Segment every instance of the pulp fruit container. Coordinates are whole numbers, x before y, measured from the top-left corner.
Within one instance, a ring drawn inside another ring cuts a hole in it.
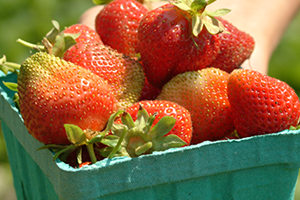
[[[233,140],[224,140],[212,142],[207,141],[199,144],[181,148],[176,148],[161,152],[156,152],[136,158],[121,157],[112,159],[105,159],[94,164],[78,169],[73,168],[58,159],[53,161],[53,154],[48,150],[37,151],[43,144],[34,139],[27,131],[20,114],[16,108],[12,99],[14,93],[5,87],[2,82],[16,82],[16,74],[7,75],[1,74],[0,79],[1,84],[0,109],[0,118],[13,175],[16,192],[18,199],[68,199],[72,200],[93,199],[159,199],[182,200],[195,199],[208,200],[212,199],[225,200],[231,199],[238,200],[268,199],[277,200],[293,200],[300,162],[300,130],[293,131],[287,130],[277,133]]]

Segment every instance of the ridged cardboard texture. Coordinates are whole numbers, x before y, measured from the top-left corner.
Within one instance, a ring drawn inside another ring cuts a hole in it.
[[[125,157],[110,159],[106,159],[80,169],[75,169],[57,159],[55,163],[52,159],[52,154],[49,150],[35,151],[44,144],[37,141],[28,133],[20,115],[12,100],[13,93],[1,85],[0,108],[0,116],[14,179],[18,199],[115,199],[205,199],[236,199],[251,200],[256,199],[293,200],[300,162],[300,131],[284,131],[277,133],[235,140],[207,142],[182,148],[176,148],[136,158],[129,158]],[[0,81],[16,81],[16,75],[12,74],[6,76],[0,75]]]

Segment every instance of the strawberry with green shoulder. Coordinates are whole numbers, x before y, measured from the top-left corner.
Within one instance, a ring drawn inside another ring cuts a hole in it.
[[[80,25],[73,25],[61,31],[57,22],[53,21],[53,28],[42,41],[43,45],[39,45],[39,49],[50,54],[57,56],[84,68],[99,76],[108,82],[115,97],[116,101],[114,110],[124,109],[129,106],[138,101],[141,95],[141,92],[144,85],[144,72],[139,62],[130,57],[120,53],[109,47],[104,45],[101,41],[99,43],[99,38],[92,36],[95,34],[87,27]],[[27,46],[33,48],[37,45],[30,44],[23,42]],[[79,35],[77,29],[81,30]]]
[[[288,129],[292,126],[298,126],[300,115],[300,105],[298,96],[290,86],[284,82],[266,75],[264,75],[256,71],[248,69],[236,69],[230,75],[228,81],[228,98],[232,109],[234,124],[240,137],[247,137],[255,135],[273,133]]]
[[[93,73],[97,75],[107,81],[111,87],[113,95],[115,96],[116,102],[116,110],[125,109],[138,101],[141,95],[142,89],[144,85],[144,79],[145,79],[143,70],[139,62],[126,55],[122,54],[111,48],[103,45],[99,43],[78,43],[73,46],[65,52],[63,59],[71,62],[84,68],[89,70]]]
[[[105,128],[109,118],[114,112],[115,99],[111,92],[109,84],[103,79],[87,70],[72,63],[63,60],[55,56],[42,52],[38,52],[26,59],[22,64],[17,79],[20,109],[25,125],[31,135],[39,141],[45,144],[69,144],[70,142],[67,136],[64,124],[75,124],[83,130],[101,131]]]
[[[190,71],[179,74],[165,84],[157,98],[159,100],[166,100],[174,102],[186,108],[190,112],[194,130],[191,144],[196,144],[208,140],[213,141],[221,139],[233,132],[235,128],[233,122],[231,107],[228,100],[227,91],[227,80],[230,75],[226,72],[216,68],[207,68],[197,71]]]

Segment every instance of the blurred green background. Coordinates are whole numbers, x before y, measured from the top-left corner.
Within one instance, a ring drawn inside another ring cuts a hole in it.
[[[35,43],[41,40],[44,35],[52,28],[51,20],[56,20],[64,27],[76,23],[80,15],[87,9],[93,6],[92,0],[8,0],[0,0],[0,57],[5,54],[9,61],[20,63],[30,54],[30,50],[15,42],[17,38],[21,38],[27,41]],[[298,95],[300,94],[300,13],[300,11],[288,28],[272,57],[269,68],[269,75],[277,78],[286,82],[295,89]],[[0,200],[11,200],[15,199],[13,186],[13,182],[3,137],[0,130]],[[300,183],[296,191],[295,199],[300,200]]]

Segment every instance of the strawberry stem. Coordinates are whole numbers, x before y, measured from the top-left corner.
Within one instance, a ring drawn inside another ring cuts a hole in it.
[[[120,138],[119,139],[117,144],[113,149],[109,155],[108,158],[113,158],[114,154],[118,151],[121,146],[122,143],[127,133],[128,129],[125,125],[124,128]]]
[[[93,164],[97,162],[97,158],[96,158],[93,146],[93,144],[86,144],[87,149],[90,157],[91,161]]]
[[[45,49],[46,48],[42,45],[33,44],[25,41],[19,38],[18,40],[17,38],[17,42],[25,46],[33,49],[37,49],[41,51],[44,51]]]

